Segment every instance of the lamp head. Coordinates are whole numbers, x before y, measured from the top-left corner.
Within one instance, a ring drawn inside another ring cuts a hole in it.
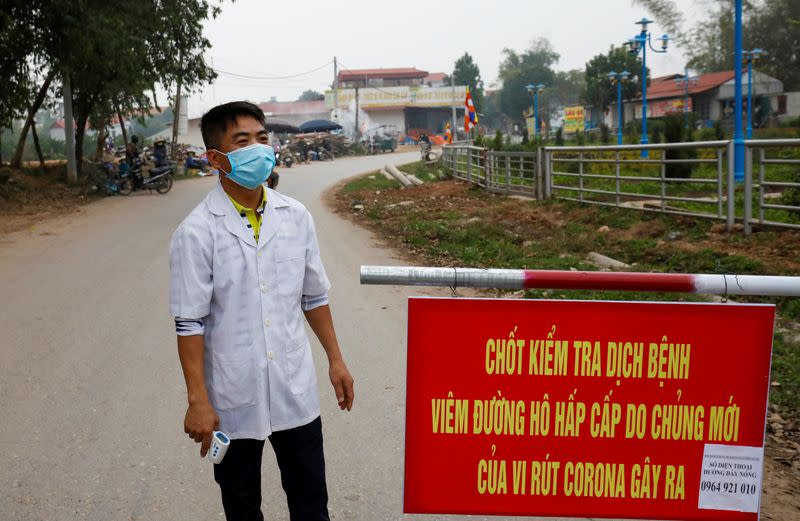
[[[768,54],[763,50],[759,48],[757,48],[750,51],[750,55],[751,55],[754,62],[758,61],[762,54]]]
[[[530,83],[525,86],[526,90],[530,93],[533,93],[536,88],[536,86],[532,83]]]
[[[630,75],[630,74],[628,71],[624,70],[624,71],[620,73],[620,81],[624,82],[627,81]]]
[[[607,74],[609,80],[613,82],[612,83],[617,79],[618,75],[619,74],[614,71],[612,71]]]
[[[641,26],[641,30],[642,32],[646,32],[649,24],[654,22],[644,17],[642,19],[636,22],[635,23]]]
[[[536,86],[538,93],[542,93],[543,90],[545,86],[543,84],[539,84]]]
[[[668,46],[668,42],[672,39],[666,34],[663,34],[660,39],[661,41],[662,50],[666,51]]]

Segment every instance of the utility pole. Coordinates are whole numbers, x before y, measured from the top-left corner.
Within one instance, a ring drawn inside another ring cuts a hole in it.
[[[67,182],[72,183],[77,182],[77,176],[75,152],[75,136],[72,103],[72,96],[69,72],[64,70],[63,77],[63,90],[65,131],[65,153],[67,160]]]
[[[357,144],[360,141],[359,122],[359,88],[356,82],[355,91],[355,122],[354,137]]]
[[[337,58],[335,55],[333,60],[334,66],[334,81],[333,85],[334,97],[334,102],[333,117],[334,121],[338,123],[338,112],[339,108],[338,99],[338,67]]]
[[[175,102],[174,107],[173,122],[171,150],[172,155],[175,156],[177,153],[178,137],[181,106],[181,92],[182,82],[179,76],[177,83]]]
[[[454,75],[451,74],[450,78],[451,80],[451,85],[452,97],[451,101],[452,115],[452,132],[453,140],[457,142],[457,126],[456,103],[456,99],[454,79]]]

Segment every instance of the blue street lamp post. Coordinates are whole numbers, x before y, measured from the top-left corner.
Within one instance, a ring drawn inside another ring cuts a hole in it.
[[[684,96],[683,107],[685,118],[685,128],[689,130],[689,115],[691,111],[689,109],[689,86],[698,83],[698,78],[689,76],[688,68],[685,68],[684,78],[677,78],[675,81],[678,86],[682,86],[684,90]]]
[[[623,145],[623,117],[622,94],[621,89],[622,83],[626,81],[630,74],[627,70],[620,73],[614,71],[610,71],[608,76],[612,83],[616,83],[617,87],[617,107],[618,111],[617,126],[617,145]]]
[[[735,69],[734,92],[734,132],[733,136],[734,148],[734,181],[739,182],[744,181],[745,146],[742,126],[742,61],[743,57],[742,42],[742,0],[735,0],[735,15],[734,40],[735,54],[734,63]]]
[[[760,49],[757,48],[750,51],[742,51],[746,58],[748,65],[748,84],[747,107],[747,120],[746,137],[748,140],[752,139],[752,114],[753,94],[752,96],[753,84],[752,76],[753,70],[753,66],[764,52]]]
[[[538,118],[538,95],[542,92],[544,88],[544,84],[537,84],[531,83],[526,86],[526,90],[532,94],[534,104],[533,108],[534,116],[534,138],[538,136],[539,123]]]
[[[648,144],[647,126],[647,80],[646,57],[647,47],[649,46],[651,51],[657,53],[666,53],[668,44],[670,38],[667,34],[655,39],[661,42],[661,50],[658,50],[652,46],[652,42],[651,33],[647,31],[648,25],[653,22],[645,18],[635,23],[641,25],[641,32],[626,42],[629,47],[629,52],[633,55],[637,55],[641,50],[642,56],[642,72],[641,76],[642,86],[642,136],[641,143],[645,145]],[[642,152],[642,157],[648,157],[648,150],[644,149]]]

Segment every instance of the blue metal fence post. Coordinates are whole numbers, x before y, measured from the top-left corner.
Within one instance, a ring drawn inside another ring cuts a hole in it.
[[[748,83],[747,106],[747,120],[746,137],[748,140],[752,139],[752,75],[753,57],[751,53],[748,57]]]
[[[647,36],[646,31],[644,27],[640,35],[641,40],[642,58],[642,129],[642,133],[641,144],[648,145],[647,124],[647,79],[646,58],[647,44],[646,40]],[[642,157],[647,158],[649,154],[647,149],[643,149],[641,155]]]
[[[734,61],[735,69],[735,89],[734,112],[735,123],[733,136],[734,146],[734,178],[736,182],[742,182],[744,178],[745,148],[742,117],[742,4],[742,0],[736,0],[735,5],[735,35],[734,33],[735,57]]]
[[[623,128],[622,130],[623,122],[623,118],[622,120],[623,112],[621,92],[621,82],[622,84],[621,78],[617,80],[618,102],[618,117],[617,140],[617,144],[622,146],[623,142]]]

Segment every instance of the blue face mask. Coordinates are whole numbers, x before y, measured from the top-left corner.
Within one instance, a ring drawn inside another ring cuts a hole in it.
[[[226,175],[228,179],[248,189],[255,189],[266,181],[273,169],[276,162],[274,150],[271,146],[259,143],[257,143],[233,151],[226,154],[231,166],[231,171]]]

